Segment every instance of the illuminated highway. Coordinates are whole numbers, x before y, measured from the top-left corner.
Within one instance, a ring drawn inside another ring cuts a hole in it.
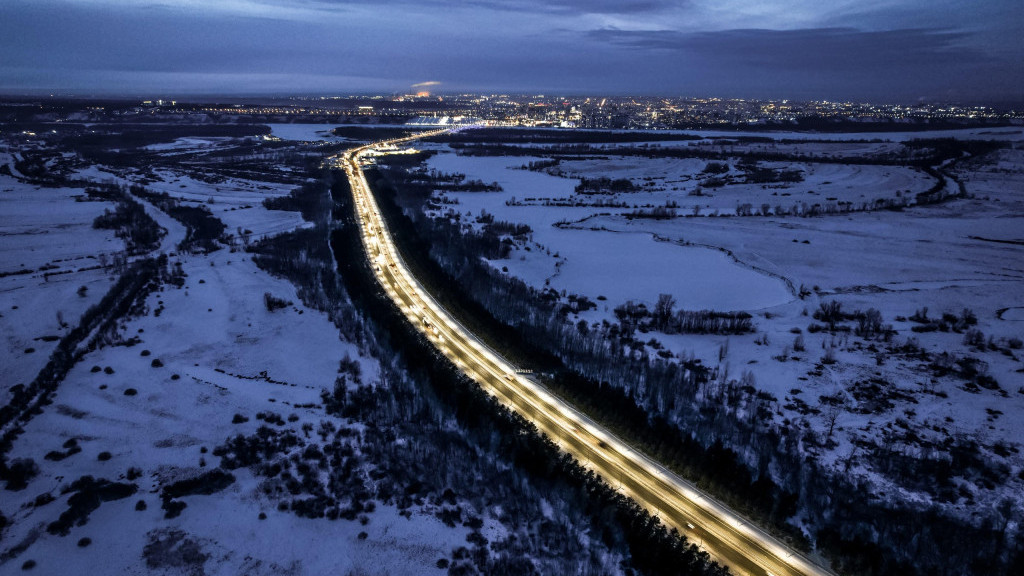
[[[409,320],[435,344],[439,350],[499,401],[531,421],[560,447],[611,485],[636,501],[736,573],[761,576],[829,575],[834,574],[748,523],[741,517],[603,429],[590,419],[548,391],[532,377],[517,373],[517,368],[497,354],[466,329],[435,301],[410,273],[393,242],[360,166],[363,157],[375,149],[445,132],[439,130],[354,148],[332,158],[333,163],[345,170],[351,186],[365,250],[380,283]]]

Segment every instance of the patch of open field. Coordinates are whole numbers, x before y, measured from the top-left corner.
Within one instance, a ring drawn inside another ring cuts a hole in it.
[[[85,197],[82,189],[48,188],[22,183],[9,176],[0,175],[0,301],[0,401],[6,401],[10,386],[29,383],[45,364],[58,339],[68,328],[76,325],[81,314],[103,296],[112,284],[111,272],[104,267],[125,247],[112,231],[93,229],[93,220],[114,206],[107,202],[77,201]]]

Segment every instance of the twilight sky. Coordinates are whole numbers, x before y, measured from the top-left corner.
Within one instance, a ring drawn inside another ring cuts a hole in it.
[[[0,93],[43,91],[169,95],[196,93],[321,94],[406,91],[417,82],[437,82],[436,91],[488,91],[875,100],[1024,101],[1024,4],[1019,0],[365,0],[0,0]]]

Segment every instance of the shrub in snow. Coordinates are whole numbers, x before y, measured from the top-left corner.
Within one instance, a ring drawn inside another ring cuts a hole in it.
[[[146,561],[146,566],[152,570],[162,569],[161,572],[180,574],[205,574],[204,565],[209,558],[209,554],[205,553],[199,543],[188,537],[188,534],[180,530],[168,529],[158,529],[148,533],[149,542],[144,546],[142,555]]]
[[[103,479],[97,480],[90,476],[84,476],[71,484],[70,490],[75,491],[68,499],[68,510],[62,513],[58,519],[47,526],[47,532],[56,535],[67,535],[72,526],[81,526],[86,524],[90,514],[104,502],[117,500],[125,498],[135,493],[138,487],[134,484],[116,483]]]
[[[285,308],[291,304],[291,302],[277,297],[268,292],[265,292],[264,297],[264,302],[266,309],[270,312],[274,312],[275,310]]]
[[[835,348],[830,346],[826,348],[821,360],[822,364],[830,365],[836,363],[835,352]]]
[[[31,458],[21,458],[12,460],[9,464],[0,467],[0,479],[6,480],[6,489],[13,491],[24,489],[32,478],[38,474],[39,468],[37,464]]]
[[[985,337],[982,331],[975,329],[971,329],[966,332],[963,341],[965,345],[979,348],[983,348],[985,343]]]
[[[231,474],[219,469],[215,469],[196,477],[178,481],[164,487],[161,493],[162,507],[166,511],[165,518],[173,518],[179,515],[187,504],[176,499],[184,496],[201,494],[208,495],[221,491],[235,481],[235,477]]]

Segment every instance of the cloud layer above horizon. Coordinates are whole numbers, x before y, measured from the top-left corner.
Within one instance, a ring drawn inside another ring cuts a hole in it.
[[[320,94],[404,91],[430,80],[432,90],[623,94],[899,101],[923,99],[975,102],[1024,101],[1024,13],[1017,0],[976,2],[905,0],[770,1],[704,0],[544,0],[390,0],[3,0],[0,13],[0,91],[10,93],[33,91],[183,95],[191,93]]]

